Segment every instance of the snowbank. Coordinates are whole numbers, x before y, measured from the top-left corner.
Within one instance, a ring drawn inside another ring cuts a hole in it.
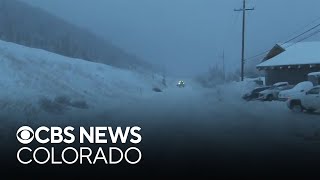
[[[25,113],[36,111],[41,106],[58,113],[63,107],[58,106],[56,101],[63,101],[68,108],[75,109],[83,109],[87,108],[92,109],[102,107],[106,109],[126,104],[135,99],[152,94],[152,87],[160,82],[159,76],[155,75],[141,74],[112,67],[107,65],[85,61],[80,59],[76,59],[70,58],[42,50],[30,48],[8,42],[0,41],[0,103],[1,113],[7,112],[9,114],[16,112],[26,111]]]

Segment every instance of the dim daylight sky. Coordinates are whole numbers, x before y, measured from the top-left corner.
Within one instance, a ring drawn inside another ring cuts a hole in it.
[[[240,12],[234,12],[234,8],[241,8],[243,0],[20,0],[41,8],[55,15],[75,24],[86,28],[109,40],[114,44],[152,63],[164,66],[169,74],[177,76],[190,76],[207,71],[209,67],[222,62],[220,57],[224,49],[227,69],[232,71],[240,66],[241,48],[241,29],[242,17]],[[247,0],[248,8],[254,7],[255,11],[247,12],[247,20],[246,57],[252,56],[272,47],[275,43],[287,40],[294,35],[298,34],[309,28],[305,26],[320,17],[320,0]],[[318,36],[309,40],[320,40]],[[314,24],[320,23],[320,18]]]

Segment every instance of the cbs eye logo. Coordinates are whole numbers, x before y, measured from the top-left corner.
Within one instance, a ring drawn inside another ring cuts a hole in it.
[[[29,144],[34,138],[34,133],[32,129],[33,128],[31,128],[27,126],[24,126],[20,127],[17,131],[16,136],[18,141],[23,144]]]

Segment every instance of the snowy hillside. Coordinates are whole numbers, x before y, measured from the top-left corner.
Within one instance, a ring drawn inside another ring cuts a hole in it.
[[[1,0],[0,3],[0,39],[6,41],[26,46],[45,50],[69,57],[82,59],[105,64],[126,69],[147,70],[151,68],[151,65],[132,54],[126,52],[109,41],[88,31],[49,13],[39,8],[31,6],[27,3],[29,1],[11,0]]]
[[[144,75],[102,64],[90,62],[78,59],[73,59],[42,50],[30,48],[7,42],[0,41],[0,97],[2,101],[0,102],[1,112],[8,110],[19,110],[41,105],[54,113],[59,113],[60,107],[56,107],[55,101],[61,101],[71,107],[73,101],[74,107],[79,107],[84,109],[89,107],[91,109],[106,103],[107,101],[109,106],[121,103],[125,103],[137,97],[141,97],[147,92],[152,93],[152,87],[155,81],[150,75]]]

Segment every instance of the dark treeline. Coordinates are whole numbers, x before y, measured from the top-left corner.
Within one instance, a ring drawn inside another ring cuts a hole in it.
[[[30,47],[42,49],[69,57],[78,58],[110,65],[117,67],[136,70],[139,69],[149,69],[151,66],[133,55],[126,53],[121,49],[113,45],[109,42],[82,28],[78,27],[44,11],[38,8],[33,7],[17,0],[0,0],[0,39]]]

